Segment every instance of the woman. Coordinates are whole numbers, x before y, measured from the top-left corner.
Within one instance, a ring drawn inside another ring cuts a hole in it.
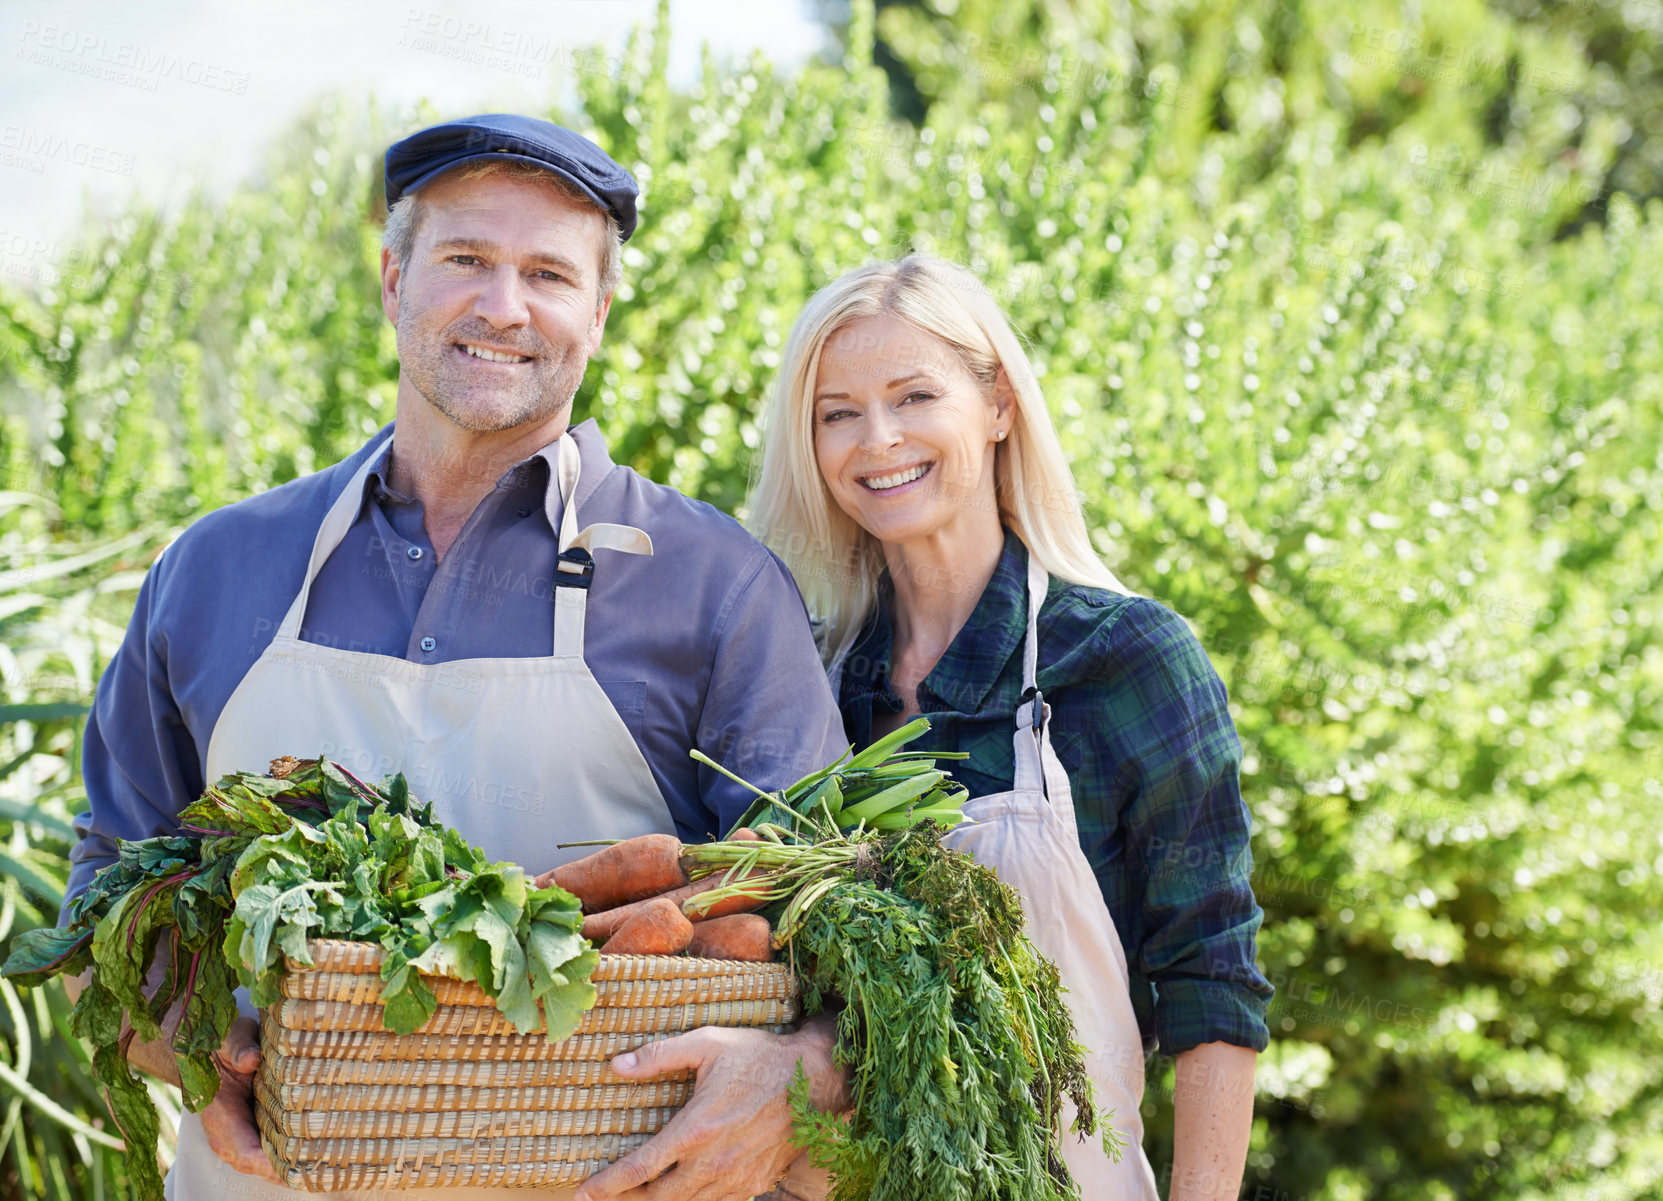
[[[1240,1185],[1251,1122],[1254,1060],[1268,1039],[1263,1015],[1270,988],[1254,964],[1254,937],[1262,915],[1249,890],[1249,819],[1238,789],[1240,750],[1221,683],[1183,620],[1153,600],[1127,595],[1093,551],[1067,464],[1025,354],[997,306],[967,271],[919,255],[856,270],[818,292],[795,324],[769,417],[762,468],[750,505],[752,527],[791,567],[815,620],[851,741],[861,746],[923,712],[933,727],[917,747],[971,752],[957,773],[975,798],[965,808],[977,821],[950,836],[1022,892],[1035,942],[1058,963],[1098,1094],[1132,1145],[1117,1166],[1093,1143],[1063,1139],[1065,1156],[1088,1197],[1155,1198],[1154,1175],[1139,1146],[1145,1045],[1178,1055],[1172,1198],[1234,1198]]]

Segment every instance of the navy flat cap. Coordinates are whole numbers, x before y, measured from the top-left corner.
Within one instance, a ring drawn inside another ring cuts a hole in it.
[[[436,125],[416,132],[391,146],[385,156],[386,197],[389,210],[405,193],[414,191],[453,167],[472,160],[498,160],[528,162],[569,180],[617,220],[622,238],[627,241],[637,226],[636,200],[640,191],[634,178],[595,144],[571,131],[550,122],[511,114],[486,114]]]

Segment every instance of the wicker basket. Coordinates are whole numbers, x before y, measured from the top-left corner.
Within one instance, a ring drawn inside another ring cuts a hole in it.
[[[603,956],[593,978],[599,997],[574,1036],[559,1042],[515,1032],[476,985],[429,977],[439,1004],[434,1016],[413,1035],[394,1036],[381,1025],[379,946],[321,939],[311,945],[314,967],[290,964],[279,1001],[262,1014],[263,1065],[256,1086],[258,1125],[267,1151],[289,1188],[305,1191],[447,1187],[555,1186],[576,1184],[646,1141],[672,1117],[691,1091],[691,1073],[644,1082],[625,1081],[610,1070],[609,1057],[647,1042],[708,1024],[782,1031],[798,1017],[798,987],[789,966],[658,956]]]

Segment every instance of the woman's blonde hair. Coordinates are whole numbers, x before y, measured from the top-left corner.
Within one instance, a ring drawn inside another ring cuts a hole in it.
[[[894,262],[879,262],[854,270],[820,290],[808,303],[794,326],[766,416],[762,461],[748,505],[750,529],[789,566],[817,625],[823,659],[830,666],[840,662],[874,608],[884,563],[879,542],[836,506],[819,472],[814,449],[814,390],[822,350],[831,335],[850,322],[877,315],[898,317],[950,346],[991,397],[998,373],[1003,369],[1016,401],[1010,435],[995,448],[995,480],[998,514],[1050,574],[1073,583],[1126,592],[1092,547],[1074,481],[1027,356],[999,307],[976,277],[959,266],[915,253]]]

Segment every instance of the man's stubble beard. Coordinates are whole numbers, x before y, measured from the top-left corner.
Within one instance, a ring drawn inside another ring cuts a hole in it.
[[[446,387],[444,380],[454,336],[448,330],[437,344],[421,336],[415,328],[422,314],[404,311],[396,328],[401,375],[421,397],[457,426],[475,433],[495,433],[550,419],[570,406],[587,369],[588,346],[581,344],[554,365],[550,373],[534,372],[527,386],[513,390],[511,407],[505,412],[485,413],[458,400],[455,390]],[[534,354],[537,365],[549,364],[552,347],[539,337],[537,346],[519,348],[521,353]],[[493,332],[476,340],[500,343],[513,340]],[[421,349],[405,352],[413,343]]]

